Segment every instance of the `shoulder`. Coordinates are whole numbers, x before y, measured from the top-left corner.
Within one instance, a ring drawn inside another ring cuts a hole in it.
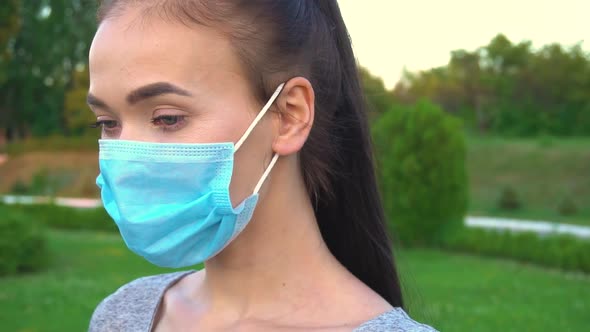
[[[435,329],[427,325],[419,323],[410,318],[404,310],[400,308],[395,308],[363,324],[353,331],[356,332],[428,332],[436,332]]]
[[[95,310],[92,316],[90,323],[89,332],[116,331],[148,331],[152,321],[153,316],[161,300],[162,295],[168,287],[193,271],[186,271],[139,278],[121,287],[102,301]]]

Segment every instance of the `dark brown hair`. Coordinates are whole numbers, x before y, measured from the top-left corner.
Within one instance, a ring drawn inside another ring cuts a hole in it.
[[[390,243],[387,234],[383,209],[376,181],[365,101],[362,92],[357,66],[346,27],[336,0],[105,0],[101,5],[98,16],[99,22],[117,15],[128,6],[137,5],[148,15],[158,15],[164,19],[187,24],[200,24],[217,28],[229,38],[252,82],[252,89],[261,103],[268,99],[279,84],[295,76],[307,77],[313,85],[316,96],[316,114],[309,138],[300,153],[301,168],[309,194],[313,200],[316,215],[323,238],[334,256],[352,273],[394,306],[403,307],[402,295]]]

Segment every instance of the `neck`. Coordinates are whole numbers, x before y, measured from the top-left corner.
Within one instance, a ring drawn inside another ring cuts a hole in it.
[[[224,251],[205,263],[205,278],[199,293],[204,294],[213,307],[221,307],[227,311],[228,307],[233,307],[239,315],[254,315],[258,312],[276,312],[277,304],[286,306],[284,311],[295,310],[300,307],[309,305],[311,297],[319,292],[331,291],[347,272],[330,252],[322,238],[303,180],[289,183],[285,179],[301,177],[271,177],[261,197],[250,224]],[[280,173],[285,165],[279,162],[276,167],[276,173]]]

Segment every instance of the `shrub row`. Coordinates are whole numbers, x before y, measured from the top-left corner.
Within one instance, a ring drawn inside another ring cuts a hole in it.
[[[0,205],[0,276],[9,275],[19,273],[36,271],[42,269],[48,265],[49,257],[47,246],[46,234],[44,225],[37,222],[29,216],[17,210]]]
[[[475,254],[479,255],[513,259],[518,261],[532,263],[543,266],[557,268],[569,271],[578,271],[590,273],[590,241],[564,235],[541,236],[534,233],[523,232],[519,233],[478,229],[469,229],[465,228],[460,231],[441,239],[438,245],[445,249]]]
[[[103,208],[89,209],[77,209],[52,205],[15,205],[8,208],[22,213],[28,216],[29,219],[34,220],[51,228],[66,230],[87,230],[98,231],[117,232],[117,226]]]

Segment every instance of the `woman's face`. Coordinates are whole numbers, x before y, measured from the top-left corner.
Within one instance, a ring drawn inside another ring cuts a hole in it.
[[[156,16],[147,19],[138,9],[129,8],[120,15],[102,21],[91,46],[89,63],[90,73],[90,86],[88,102],[98,122],[102,123],[102,138],[152,142],[194,143],[237,142],[262,107],[254,98],[251,87],[228,40],[213,29],[197,25],[189,27],[164,21]],[[234,176],[231,186],[232,200],[235,205],[250,195],[272,155],[273,131],[273,113],[268,113],[258,125],[235,156]]]

